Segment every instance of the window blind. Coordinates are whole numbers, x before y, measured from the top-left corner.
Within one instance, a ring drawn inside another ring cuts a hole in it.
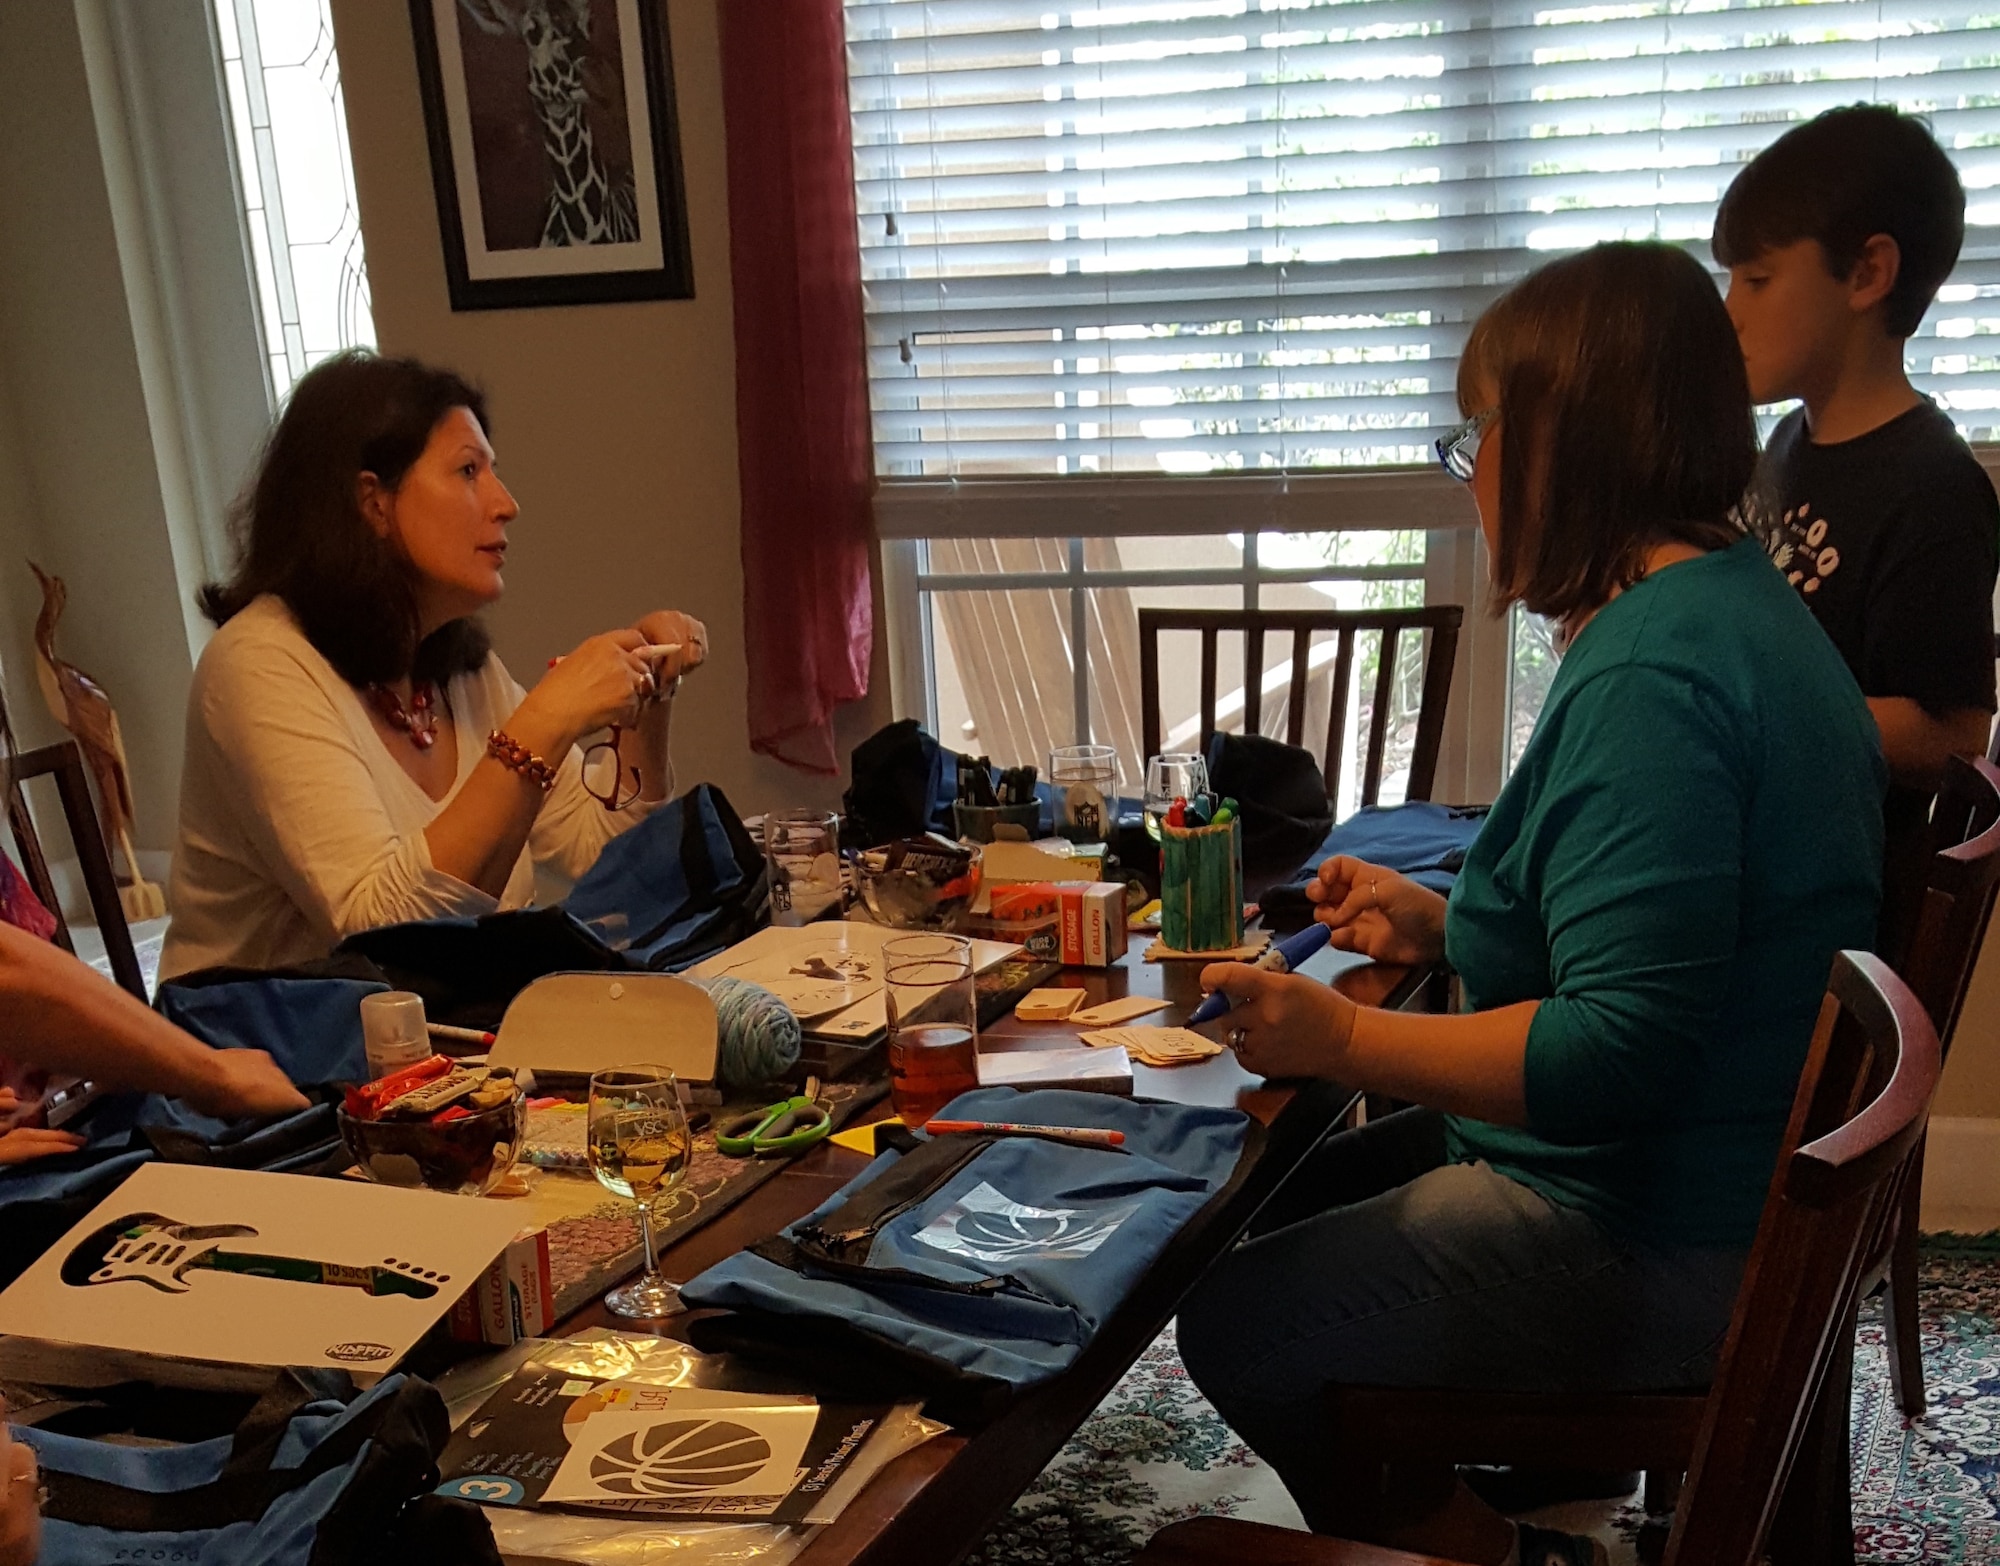
[[[1876,100],[1927,115],[1969,190],[1968,234],[1960,266],[1908,349],[1913,376],[1977,440],[1996,439],[2000,394],[2000,16],[1977,0],[1648,0],[1628,4],[1538,5],[1531,0],[1158,0],[1054,10],[1055,0],[847,0],[851,101],[878,472],[906,482],[1036,476],[1045,495],[1098,475],[1292,474],[1426,463],[1432,436],[1456,420],[1455,361],[1472,322],[1497,292],[1553,253],[1616,237],[1680,241],[1706,262],[1714,207],[1736,170],[1790,125],[1837,104]]]

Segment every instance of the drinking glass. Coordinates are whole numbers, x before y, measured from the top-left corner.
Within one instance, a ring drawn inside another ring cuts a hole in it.
[[[799,927],[818,917],[840,899],[842,883],[839,849],[839,823],[837,815],[809,809],[775,811],[764,818],[763,832],[766,857],[770,875],[770,902],[773,925]]]
[[[610,1312],[621,1317],[656,1318],[681,1310],[679,1290],[658,1271],[652,1223],[653,1208],[682,1184],[690,1164],[691,1138],[674,1073],[666,1067],[642,1065],[595,1073],[590,1077],[587,1118],[587,1157],[592,1172],[606,1189],[638,1204],[645,1255],[645,1271],[632,1282],[605,1295],[604,1304]]]
[[[921,1127],[956,1096],[977,1086],[977,1002],[970,942],[961,937],[923,934],[887,941],[882,948],[892,1104],[907,1127]]]
[[[1104,843],[1110,839],[1119,780],[1119,769],[1115,748],[1109,745],[1085,744],[1057,747],[1048,756],[1048,779],[1056,794],[1056,832],[1061,836],[1080,843]]]
[[[1208,791],[1208,778],[1205,761],[1200,755],[1191,753],[1164,753],[1149,758],[1143,803],[1146,832],[1157,842],[1160,838],[1160,823],[1176,799],[1191,799]]]

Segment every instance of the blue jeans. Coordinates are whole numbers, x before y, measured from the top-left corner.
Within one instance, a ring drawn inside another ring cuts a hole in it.
[[[1315,1528],[1330,1469],[1330,1429],[1321,1394],[1332,1383],[1553,1392],[1662,1390],[1706,1385],[1720,1356],[1747,1250],[1642,1249],[1482,1163],[1447,1164],[1442,1116],[1414,1108],[1329,1139],[1285,1183],[1240,1245],[1216,1265],[1185,1301],[1179,1316],[1179,1350],[1195,1383],[1257,1454],[1274,1468]]]

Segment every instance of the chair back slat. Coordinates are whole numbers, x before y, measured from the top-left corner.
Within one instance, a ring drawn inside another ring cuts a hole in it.
[[[1329,799],[1338,798],[1344,758],[1345,721],[1354,660],[1354,649],[1357,632],[1353,627],[1342,627],[1339,632],[1331,693],[1323,769],[1324,786]]]
[[[1391,624],[1380,631],[1377,674],[1373,694],[1362,781],[1361,802],[1364,806],[1377,805],[1392,695],[1395,681],[1398,628]]]
[[[1463,613],[1459,605],[1435,605],[1422,608],[1351,611],[1140,609],[1139,615],[1141,666],[1141,734],[1148,756],[1158,753],[1162,742],[1160,639],[1171,631],[1200,634],[1199,735],[1204,752],[1217,729],[1218,639],[1224,631],[1243,635],[1243,732],[1256,734],[1262,727],[1264,660],[1270,637],[1291,635],[1291,670],[1285,728],[1287,743],[1304,744],[1315,635],[1335,636],[1327,747],[1322,770],[1328,795],[1338,796],[1342,765],[1341,746],[1353,678],[1357,635],[1378,632],[1383,642],[1363,760],[1365,768],[1359,793],[1364,803],[1377,803],[1388,746],[1388,729],[1400,638],[1407,633],[1423,637],[1424,670],[1407,799],[1429,799],[1434,785]]]
[[[8,772],[7,815],[31,885],[57,919],[56,942],[74,954],[75,946],[60,904],[46,858],[21,791],[21,784],[41,776],[52,777],[114,980],[142,1001],[148,1000],[144,978],[130,934],[101,825],[92,802],[87,773],[76,741],[64,741],[14,756]]]
[[[1294,746],[1303,745],[1307,693],[1310,681],[1310,657],[1312,629],[1302,624],[1294,628],[1291,661],[1291,676],[1288,690],[1286,742]]]
[[[1947,1055],[2000,889],[2000,769],[1987,759],[1950,758],[1931,818],[1931,854],[1916,925],[1906,951],[1892,955],[1893,965],[1926,1009]]]
[[[1746,1270],[1667,1549],[1666,1566],[1747,1566],[1759,1559],[1776,1517],[1791,1464],[1801,1457],[1815,1402],[1851,1328],[1868,1262],[1888,1232],[1942,1066],[1936,1033],[1920,1002],[1886,964],[1868,953],[1842,952],[1835,964]]]
[[[1144,754],[1140,759],[1140,764],[1161,751],[1160,672],[1155,639],[1145,634],[1145,614],[1142,610],[1141,619],[1142,632],[1140,677],[1141,687],[1141,735]]]
[[[1407,797],[1412,800],[1430,800],[1442,743],[1444,724],[1459,637],[1457,622],[1441,623],[1428,631],[1429,642]]]
[[[1264,661],[1264,626],[1254,621],[1244,627],[1245,648],[1244,652],[1245,672],[1243,733],[1248,734],[1261,734],[1262,712],[1262,692]]]
[[[1198,750],[1205,756],[1216,728],[1217,660],[1218,628],[1212,624],[1204,627],[1201,632],[1200,677],[1200,722]]]

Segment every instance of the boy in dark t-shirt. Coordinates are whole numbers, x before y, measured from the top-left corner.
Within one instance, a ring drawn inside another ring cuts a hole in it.
[[[1727,302],[1743,350],[1754,403],[1802,399],[1772,434],[1745,505],[1746,519],[1843,655],[1875,717],[1893,781],[1885,806],[1889,843],[1880,949],[1896,953],[1922,887],[1924,820],[1948,755],[1984,752],[1995,702],[1992,598],[2000,562],[2000,505],[1990,481],[1945,414],[1909,384],[1903,349],[1956,260],[1963,236],[1965,197],[1955,169],[1922,123],[1877,105],[1830,110],[1782,137],[1738,174],[1717,210],[1713,252],[1731,270]]]

